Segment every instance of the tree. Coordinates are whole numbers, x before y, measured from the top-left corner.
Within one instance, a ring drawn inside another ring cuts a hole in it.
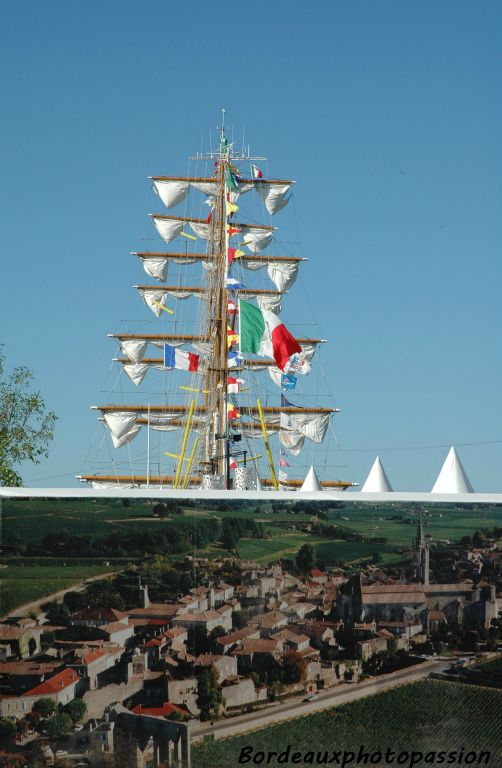
[[[33,706],[33,710],[39,713],[43,717],[48,717],[54,713],[56,709],[55,703],[52,699],[47,697],[43,697],[35,702]]]
[[[47,733],[51,738],[55,738],[66,735],[70,731],[72,724],[72,720],[68,714],[62,713],[53,716],[47,720],[46,727]]]
[[[80,592],[72,590],[66,592],[63,598],[63,602],[70,612],[73,613],[81,610],[86,607],[86,601],[84,595]]]
[[[308,573],[316,567],[316,557],[315,548],[310,544],[304,544],[299,550],[296,557],[296,563],[298,570],[302,573]]]
[[[228,631],[222,626],[217,624],[209,634],[208,638],[208,642],[209,648],[211,653],[217,654],[221,653],[222,646],[218,643],[218,639],[226,635]]]
[[[288,651],[282,655],[281,662],[281,674],[282,682],[286,685],[294,685],[305,682],[307,674],[307,662],[298,651]]]
[[[0,745],[4,747],[14,742],[16,734],[16,725],[13,719],[7,718],[0,718]]]
[[[200,721],[206,721],[219,717],[220,710],[223,700],[221,689],[218,683],[216,672],[211,666],[207,667],[201,666],[197,668],[196,675],[198,682],[198,694],[196,702],[200,712]]]
[[[64,712],[70,716],[71,720],[75,723],[83,719],[87,711],[87,706],[85,702],[80,698],[76,698],[69,702],[64,708]]]
[[[69,624],[70,612],[68,608],[64,603],[52,602],[45,607],[45,613],[50,623],[57,626],[61,625],[66,626]]]
[[[33,372],[25,367],[15,367],[10,374],[5,374],[5,358],[0,346],[0,485],[22,486],[22,478],[13,467],[23,461],[30,461],[36,464],[48,456],[48,444],[53,439],[56,416],[53,411],[47,411],[45,404],[40,392],[32,392],[30,386],[33,379]]]

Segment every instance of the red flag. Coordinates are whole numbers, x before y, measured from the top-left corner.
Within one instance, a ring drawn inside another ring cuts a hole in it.
[[[234,228],[230,226],[228,226],[227,231],[229,236],[232,236],[233,234],[237,234],[241,231],[240,230],[239,228]]]

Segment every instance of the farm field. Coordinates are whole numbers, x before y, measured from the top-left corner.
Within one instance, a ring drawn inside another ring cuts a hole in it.
[[[0,569],[0,617],[17,607],[75,585],[88,578],[113,571],[113,566],[68,566],[64,567],[14,566],[9,566]]]
[[[499,768],[502,760],[502,722],[500,718],[502,691],[493,690],[436,681],[428,680],[408,685],[329,710],[233,738],[195,745],[192,750],[193,768],[206,768],[209,764],[222,768],[237,768],[241,748],[252,745],[255,752],[263,750],[281,752],[291,743],[292,750],[304,753],[311,751],[358,751],[361,746],[366,751],[374,752],[389,747],[397,752],[423,751],[483,750],[491,752],[488,768]],[[274,757],[269,765],[278,765]],[[424,762],[414,764],[420,768]]]
[[[397,546],[409,546],[416,534],[417,514],[410,514],[410,508],[403,505],[379,505],[355,503],[336,512],[329,512],[329,521],[368,537],[386,537],[390,545]],[[459,541],[462,536],[471,535],[477,530],[502,527],[502,506],[492,506],[478,510],[468,510],[442,505],[427,508],[427,513],[424,518],[425,533],[432,536],[433,541],[448,539],[454,542]],[[403,515],[403,521],[390,519],[399,514]],[[337,519],[339,515],[347,519]]]
[[[159,526],[170,525],[176,517],[161,519],[152,517],[152,505],[132,500],[126,508],[118,501],[79,499],[1,499],[2,539],[15,534],[26,542],[36,542],[49,533],[59,533],[63,528],[76,535],[91,535],[97,537],[106,537],[115,530],[125,531],[132,530],[158,530]],[[267,521],[282,522],[309,522],[310,516],[302,514],[292,515],[287,513],[269,514],[270,504],[264,504],[258,516],[256,504],[245,507],[237,507],[223,510],[182,508],[184,517],[193,519],[195,524],[198,517],[202,516],[259,518]]]

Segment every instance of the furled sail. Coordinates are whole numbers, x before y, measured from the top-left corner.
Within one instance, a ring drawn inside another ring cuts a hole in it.
[[[184,201],[187,195],[189,188],[189,184],[187,181],[173,180],[167,180],[153,179],[153,185],[154,189],[166,207],[169,209]]]
[[[148,275],[161,282],[166,280],[168,265],[168,259],[165,257],[159,257],[151,256],[149,257],[143,257],[142,260],[143,268]]]
[[[143,358],[147,348],[148,342],[144,340],[124,339],[120,341],[120,346],[123,353],[128,357],[130,361],[136,364],[140,363]]]
[[[313,414],[302,414],[282,413],[281,416],[280,442],[295,456],[299,454],[305,439],[306,438],[316,443],[321,443],[325,436],[328,427],[331,414],[327,413]]]
[[[133,412],[111,411],[103,414],[103,420],[109,429],[111,434],[113,445],[115,448],[119,448],[127,444],[137,435],[141,428],[136,422],[136,414]]]
[[[123,363],[123,369],[126,374],[135,385],[138,386],[141,384],[150,366],[146,364],[138,363]]]
[[[180,235],[183,229],[184,224],[184,220],[179,219],[162,217],[153,215],[152,217],[156,228],[159,234],[166,243],[170,242]]]
[[[166,304],[167,298],[167,292],[162,290],[146,290],[139,288],[140,295],[145,303],[157,317],[160,317]]]
[[[276,213],[286,206],[289,201],[290,197],[286,197],[291,187],[291,183],[281,184],[273,184],[266,181],[261,181],[255,184],[255,189],[262,200],[268,212],[272,215]]]

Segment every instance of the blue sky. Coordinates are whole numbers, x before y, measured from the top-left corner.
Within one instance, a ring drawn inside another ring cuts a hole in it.
[[[73,486],[94,441],[96,421],[88,406],[106,400],[114,349],[105,334],[146,313],[130,286],[142,280],[130,250],[163,249],[145,215],[156,207],[146,176],[153,174],[184,174],[188,155],[207,147],[225,105],[234,133],[269,158],[270,175],[298,180],[287,226],[299,232],[297,253],[309,256],[298,295],[288,303],[287,319],[296,324],[314,307],[320,333],[331,340],[321,359],[337,407],[336,432],[340,445],[331,456],[332,475],[362,482],[378,452],[395,489],[430,490],[450,444],[455,444],[476,491],[502,491],[501,345],[500,340],[502,129],[500,97],[502,10],[499,2],[382,0],[378,2],[255,2],[251,4],[192,2],[28,2],[2,3],[1,98],[2,333],[9,364],[30,366],[47,403],[60,417],[48,461],[22,468],[27,485]]]

